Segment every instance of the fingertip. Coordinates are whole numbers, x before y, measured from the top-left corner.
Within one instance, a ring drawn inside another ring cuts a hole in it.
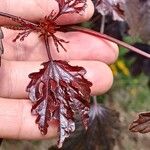
[[[94,74],[93,77],[94,83],[95,83],[93,87],[92,88],[92,95],[101,95],[105,93],[110,90],[111,86],[112,88],[113,80],[113,76],[112,72],[110,68],[107,64],[101,62],[97,62],[97,69],[100,71],[97,71],[97,75],[95,76],[98,76],[94,78]]]
[[[84,13],[83,14],[81,22],[82,21],[83,23],[83,21],[87,21],[93,16],[94,12],[94,6],[91,0],[87,0],[87,5]]]
[[[112,56],[113,54],[112,59],[113,57],[112,62],[113,63],[117,60],[119,53],[119,48],[117,44],[113,42],[111,42],[109,41],[110,44],[112,48],[113,53]]]
[[[108,57],[111,58],[111,60],[110,58],[107,64],[112,64],[117,60],[119,53],[119,48],[117,44],[113,42],[106,40],[105,39],[106,43],[106,44],[109,48],[110,46],[111,51],[108,52],[110,53],[106,55],[110,56]]]

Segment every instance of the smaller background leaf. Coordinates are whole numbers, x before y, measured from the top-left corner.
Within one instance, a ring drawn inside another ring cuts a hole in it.
[[[123,9],[125,2],[124,0],[97,0],[96,7],[97,11],[102,15],[106,15],[111,14],[113,15],[113,19],[116,20],[123,21],[124,19],[123,20],[124,16],[124,7]]]
[[[150,132],[150,112],[145,112],[147,113],[143,113],[139,114],[139,118],[132,123],[129,128],[130,131],[133,132],[147,133]]]

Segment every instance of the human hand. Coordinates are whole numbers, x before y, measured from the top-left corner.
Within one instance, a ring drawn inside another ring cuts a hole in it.
[[[48,132],[47,136],[42,136],[35,122],[36,117],[31,115],[31,104],[25,91],[28,84],[30,80],[27,76],[32,72],[38,71],[41,67],[40,64],[48,59],[47,56],[44,43],[38,37],[37,33],[33,33],[28,36],[23,42],[18,41],[14,43],[12,41],[16,36],[19,31],[16,31],[3,28],[4,35],[5,37],[3,41],[5,53],[2,57],[2,65],[0,69],[0,138],[30,139],[37,139],[44,138],[53,137],[57,135],[57,125],[55,122],[51,122]],[[83,66],[87,71],[86,78],[93,83],[91,90],[93,95],[105,93],[111,86],[113,81],[113,77],[110,69],[108,65],[114,62],[118,55],[118,50],[117,45],[102,39],[100,39],[90,35],[78,32],[74,32],[62,33],[58,32],[57,36],[65,40],[70,41],[64,45],[67,50],[65,53],[63,49],[60,49],[60,53],[57,52],[54,46],[50,40],[50,45],[52,45],[51,53],[54,59],[68,60],[71,65],[76,65]],[[28,1],[20,0],[5,0],[0,6],[1,11],[34,21],[38,20],[48,14],[54,9],[55,11],[57,8],[55,1],[43,0],[41,4],[41,0],[32,0]],[[84,21],[88,19],[92,16],[93,10],[93,6],[90,0],[89,0],[87,4],[86,10],[82,16],[78,14],[71,14],[60,17],[58,21],[60,24],[64,24],[68,23],[72,24]],[[10,20],[0,17],[0,25],[7,24],[13,23]]]

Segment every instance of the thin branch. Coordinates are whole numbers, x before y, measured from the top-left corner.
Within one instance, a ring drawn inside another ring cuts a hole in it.
[[[93,98],[93,104],[96,105],[98,104],[97,100],[97,96],[92,96]]]
[[[89,34],[95,36],[99,38],[102,38],[113,42],[128,49],[130,49],[130,50],[142,55],[143,56],[148,57],[146,58],[150,58],[150,54],[147,53],[137,48],[135,48],[135,47],[128,44],[112,37],[108,36],[109,35],[99,33],[86,28],[75,26],[71,26],[73,27],[67,27],[69,28],[80,32]]]
[[[105,23],[105,15],[102,15],[101,21],[100,32],[100,33],[104,33]]]
[[[59,9],[59,12],[57,14],[53,19],[53,21],[58,20],[56,19],[62,15]]]
[[[49,60],[52,60],[52,56],[51,55],[49,42],[48,37],[47,35],[44,35],[44,39],[47,53]]]
[[[16,22],[17,22],[17,19],[19,22],[19,19],[23,21],[28,24],[32,24],[33,26],[37,26],[37,24],[25,19],[21,18],[22,17],[17,17],[13,15],[2,12],[0,12],[0,16],[6,17],[11,19]]]

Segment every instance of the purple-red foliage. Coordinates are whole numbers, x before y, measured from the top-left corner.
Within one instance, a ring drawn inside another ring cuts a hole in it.
[[[50,121],[55,120],[59,122],[58,130],[59,134],[58,146],[61,147],[66,137],[68,137],[75,129],[75,119],[74,115],[76,111],[79,113],[83,122],[83,125],[87,128],[89,116],[89,110],[90,92],[90,88],[93,84],[84,78],[86,71],[83,67],[74,66],[74,67],[70,65],[66,62],[60,60],[56,61],[52,59],[48,38],[51,37],[55,45],[57,51],[59,52],[59,47],[62,47],[66,52],[66,50],[62,43],[68,43],[54,34],[58,31],[61,31],[62,27],[55,22],[61,15],[69,13],[80,13],[85,10],[86,0],[56,0],[58,3],[59,10],[57,14],[54,10],[47,16],[42,20],[36,23],[29,21],[25,19],[1,12],[0,15],[11,19],[20,25],[16,26],[7,26],[7,28],[18,30],[24,30],[19,33],[13,41],[20,39],[21,42],[33,31],[39,33],[39,37],[44,38],[45,44],[46,49],[49,60],[48,62],[44,62],[43,65],[45,67],[38,72],[29,74],[29,78],[32,79],[27,87],[27,91],[30,99],[33,104],[31,111],[33,115],[37,115],[36,123],[37,123],[42,134],[47,134],[48,127]],[[3,52],[2,42],[0,45],[0,53],[4,53]],[[0,42],[3,37],[2,31],[0,33]]]
[[[96,0],[96,8],[99,13],[103,15],[105,15],[112,14],[114,19],[114,20],[118,20],[122,21],[124,17],[124,9],[121,7],[124,5],[125,1],[123,0]]]
[[[58,144],[60,148],[66,137],[67,137],[75,130],[74,113],[79,112],[84,125],[87,129],[89,114],[88,116],[89,108],[89,99],[90,87],[92,84],[83,77],[86,72],[84,68],[75,66],[76,67],[70,66],[66,61],[50,61],[43,64],[44,68],[39,71],[40,72],[30,74],[31,81],[26,89],[29,93],[29,97],[33,103],[32,112],[33,115],[37,115],[36,123],[37,123],[42,134],[46,135],[48,126],[48,122],[52,120],[59,120],[59,125],[58,129],[59,133],[59,139]]]
[[[129,129],[131,132],[135,132],[146,133],[150,132],[150,112],[144,112],[146,113],[141,113],[139,114],[139,118],[137,120],[133,121],[134,122],[130,125]]]

